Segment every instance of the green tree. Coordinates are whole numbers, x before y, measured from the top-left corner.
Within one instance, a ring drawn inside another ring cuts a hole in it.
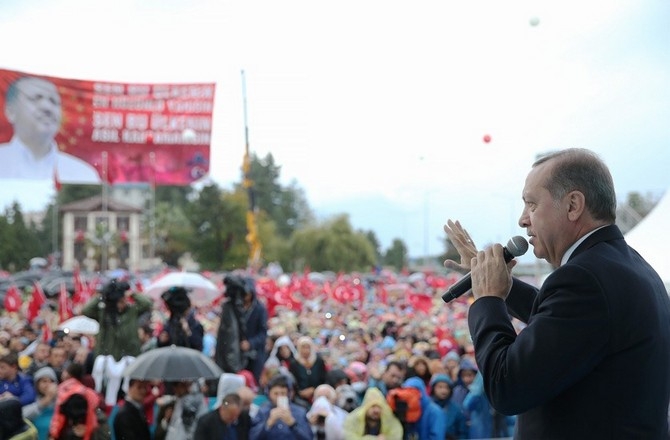
[[[2,267],[12,271],[17,270],[26,269],[31,258],[44,255],[41,244],[38,239],[37,228],[34,224],[26,224],[19,202],[14,202],[10,207],[5,209],[4,215],[0,220],[0,251],[0,264]]]
[[[372,245],[364,232],[359,231],[355,232],[351,226],[348,215],[343,214],[326,221],[321,225],[304,228],[294,233],[291,248],[293,259],[293,270],[299,270],[308,267],[316,271],[331,270],[348,272],[356,270],[366,270],[375,264],[375,252]]]
[[[383,257],[381,253],[381,246],[379,241],[374,231],[373,230],[369,230],[364,233],[372,245],[375,253],[375,257],[377,264],[381,263],[383,261]]]
[[[406,246],[404,242],[399,238],[395,238],[392,242],[391,247],[387,249],[383,260],[385,265],[389,265],[393,267],[398,271],[402,270],[408,263],[408,251]]]
[[[60,190],[56,194],[56,199],[59,205],[67,204],[76,201],[102,195],[102,185],[91,185],[69,184],[63,184]]]
[[[236,267],[246,267],[248,256],[248,250],[245,239],[246,233],[245,215],[246,211],[246,202],[240,194],[227,194],[216,185],[212,184],[204,187],[187,206],[186,213],[193,230],[192,236],[189,241],[191,252],[204,269],[220,270]]]
[[[156,202],[154,217],[148,221],[155,221],[155,226],[154,237],[151,237],[151,232],[147,220],[145,223],[145,234],[151,239],[155,240],[154,252],[156,257],[159,257],[162,261],[171,266],[178,266],[179,258],[189,250],[189,239],[193,234],[193,228],[184,210],[185,208],[183,204],[173,204],[167,201]]]
[[[289,238],[294,231],[313,222],[314,216],[308,204],[303,190],[293,181],[288,187],[283,187],[280,182],[280,175],[281,167],[275,164],[274,156],[270,153],[260,160],[256,154],[251,155],[250,177],[253,183],[252,188],[257,209],[266,213],[268,218],[273,220],[276,225],[276,233],[285,238]],[[242,184],[235,185],[237,190],[242,190]]]
[[[644,196],[638,192],[632,192],[628,194],[626,200],[626,204],[631,208],[638,214],[640,218],[644,218],[654,207],[659,199],[650,194]]]

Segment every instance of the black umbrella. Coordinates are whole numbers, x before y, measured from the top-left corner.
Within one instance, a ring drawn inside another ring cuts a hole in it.
[[[124,370],[123,376],[133,379],[148,380],[162,380],[166,382],[193,381],[201,378],[210,379],[219,378],[223,372],[214,361],[199,351],[194,349],[172,345],[173,346],[152,349],[138,356],[135,361]]]

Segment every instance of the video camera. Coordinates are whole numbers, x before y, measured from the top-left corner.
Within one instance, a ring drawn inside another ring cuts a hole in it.
[[[190,308],[191,304],[190,298],[188,296],[188,290],[183,287],[174,286],[165,291],[161,296],[170,311],[172,317],[180,317]]]
[[[109,306],[114,305],[121,299],[125,296],[125,292],[130,289],[130,285],[125,281],[113,279],[103,287],[101,292],[104,303]]]

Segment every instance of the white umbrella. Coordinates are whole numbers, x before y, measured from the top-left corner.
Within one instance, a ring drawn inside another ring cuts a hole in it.
[[[415,283],[419,282],[424,281],[426,277],[424,273],[420,272],[415,272],[411,274],[410,274],[407,279],[410,283]]]
[[[183,287],[189,291],[188,295],[193,305],[200,306],[210,304],[221,295],[221,292],[215,284],[200,274],[191,272],[171,272],[161,277],[146,287],[145,293],[155,300],[160,300],[163,293],[172,287]]]
[[[99,333],[99,323],[95,320],[82,315],[71,318],[59,324],[58,329],[68,331],[71,333],[75,333],[91,335],[95,335]]]

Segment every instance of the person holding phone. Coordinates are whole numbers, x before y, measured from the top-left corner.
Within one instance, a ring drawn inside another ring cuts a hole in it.
[[[290,388],[288,377],[281,375],[277,375],[270,380],[267,390],[268,401],[259,410],[253,419],[249,439],[256,440],[270,439],[275,440],[310,440],[314,437],[306,415],[306,410],[298,405],[291,403],[289,393]]]

